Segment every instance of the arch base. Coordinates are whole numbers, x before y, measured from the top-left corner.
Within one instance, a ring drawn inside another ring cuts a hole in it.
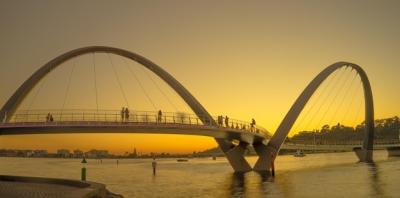
[[[259,172],[269,172],[271,168],[271,166],[272,156],[276,156],[277,151],[271,147],[268,146],[262,143],[257,143],[259,144],[254,144],[253,146],[258,156],[258,161],[257,159],[255,166],[254,164],[253,170]]]
[[[353,148],[353,150],[358,158],[360,162],[373,162],[373,150],[370,150],[364,149],[360,147],[355,147],[357,148]]]
[[[223,139],[217,139],[216,137],[216,140],[219,145],[219,146],[224,153],[230,164],[234,170],[235,172],[242,173],[251,171],[252,169],[244,157],[246,149],[248,145],[248,143],[242,142],[239,143],[239,145],[235,146],[231,143]]]

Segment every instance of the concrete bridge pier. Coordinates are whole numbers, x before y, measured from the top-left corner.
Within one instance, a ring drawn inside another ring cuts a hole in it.
[[[400,147],[389,147],[391,148],[387,148],[388,156],[391,157],[400,157]]]
[[[360,162],[373,162],[373,150],[366,149],[359,147],[355,147],[357,148],[353,148],[353,150],[358,158]]]
[[[272,156],[276,156],[277,151],[271,147],[267,146],[264,144],[260,142],[253,145],[254,148],[259,158],[258,159],[254,167],[253,168],[254,171],[261,172],[269,172],[271,168],[271,166]]]
[[[222,139],[217,139],[216,137],[216,140],[219,145],[221,149],[225,154],[230,164],[236,173],[237,172],[242,172],[242,173],[251,171],[252,169],[244,157],[246,149],[249,143],[241,142],[236,146],[234,145],[230,142],[226,140]]]

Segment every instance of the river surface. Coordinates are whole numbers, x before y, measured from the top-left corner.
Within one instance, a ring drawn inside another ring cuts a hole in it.
[[[115,193],[121,194],[128,198],[133,197],[249,197],[340,197],[400,197],[400,158],[387,158],[387,151],[376,151],[374,154],[375,164],[358,163],[354,153],[350,152],[345,153],[309,154],[304,157],[278,156],[275,162],[276,166],[276,178],[264,176],[254,172],[250,172],[243,175],[234,174],[226,159],[221,157],[214,161],[209,158],[201,158],[191,159],[187,162],[176,162],[176,159],[158,159],[157,176],[152,176],[151,159],[120,159],[118,165],[114,159],[93,160],[88,159],[87,170],[87,176],[88,180],[106,184],[108,189]],[[79,159],[16,158],[0,158],[0,174],[11,175],[31,176],[79,179],[81,165]],[[249,156],[249,160],[253,165],[257,158]]]

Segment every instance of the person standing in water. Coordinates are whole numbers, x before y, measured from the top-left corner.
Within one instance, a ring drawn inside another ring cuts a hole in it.
[[[152,166],[153,170],[153,174],[155,177],[156,173],[156,169],[157,163],[155,159],[155,157],[153,157]]]

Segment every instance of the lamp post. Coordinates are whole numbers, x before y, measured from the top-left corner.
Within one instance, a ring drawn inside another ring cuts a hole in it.
[[[82,181],[86,181],[86,164],[87,162],[84,156],[81,162],[82,166],[81,171],[81,179]]]

